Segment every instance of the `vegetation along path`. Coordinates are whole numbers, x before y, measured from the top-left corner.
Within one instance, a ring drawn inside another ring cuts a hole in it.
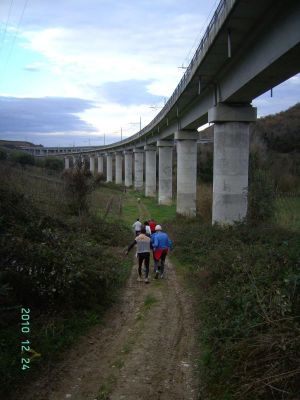
[[[59,400],[67,398],[76,400],[103,399],[137,399],[196,399],[196,383],[193,372],[195,352],[193,315],[190,295],[182,289],[172,266],[169,262],[166,280],[152,280],[149,285],[136,281],[136,266],[133,267],[131,275],[120,299],[106,315],[104,326],[96,327],[76,345],[57,369],[42,377],[27,394],[22,393],[22,399]]]

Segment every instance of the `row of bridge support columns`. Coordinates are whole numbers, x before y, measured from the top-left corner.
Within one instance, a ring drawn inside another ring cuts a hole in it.
[[[256,109],[250,106],[234,106],[220,103],[208,112],[208,121],[214,123],[214,154],[213,177],[213,193],[212,218],[213,222],[230,223],[244,219],[247,213],[249,149],[249,123],[256,120]],[[134,186],[136,190],[145,190],[145,196],[156,197],[158,188],[158,203],[165,205],[172,204],[173,182],[173,152],[174,142],[170,140],[158,140],[156,146],[151,145],[115,153],[115,181],[118,185],[123,183],[123,153],[124,155],[124,183],[126,187]],[[177,152],[177,212],[183,215],[196,216],[197,160],[197,148],[198,132],[188,131],[177,131],[174,136]],[[106,153],[106,182],[113,182],[113,172],[112,153]],[[104,173],[104,155],[98,155],[98,173]],[[95,173],[95,158],[90,156],[90,172]],[[66,158],[65,168],[70,168],[68,157]],[[158,151],[158,186],[157,183],[157,149]]]

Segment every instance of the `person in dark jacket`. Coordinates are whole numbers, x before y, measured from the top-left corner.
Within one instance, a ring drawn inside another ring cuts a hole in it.
[[[149,271],[150,256],[151,246],[151,241],[150,237],[147,236],[146,233],[145,227],[141,227],[141,232],[129,246],[126,252],[127,256],[129,252],[135,245],[137,246],[138,268],[138,279],[137,279],[140,283],[142,280],[142,265],[144,261],[145,269],[145,283],[149,283],[149,277],[148,279]]]

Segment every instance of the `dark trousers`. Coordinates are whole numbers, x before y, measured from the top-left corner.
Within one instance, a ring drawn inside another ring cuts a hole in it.
[[[138,273],[140,277],[142,274],[142,266],[144,260],[145,269],[146,269],[145,277],[147,278],[149,273],[150,253],[149,252],[146,252],[142,253],[138,253]]]

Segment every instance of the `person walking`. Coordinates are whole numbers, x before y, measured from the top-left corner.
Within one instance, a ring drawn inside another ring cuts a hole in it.
[[[148,222],[151,230],[151,234],[154,234],[155,232],[155,226],[158,224],[154,221],[156,220],[150,219]]]
[[[135,239],[128,247],[127,252],[126,250],[126,255],[128,255],[130,250],[136,245],[137,246],[138,268],[138,279],[137,279],[140,283],[143,279],[142,278],[142,265],[144,261],[145,271],[145,278],[144,282],[149,284],[149,277],[148,279],[149,273],[150,254],[151,248],[151,238],[146,235],[146,231],[144,227],[142,227],[140,233]]]
[[[140,234],[142,226],[142,224],[139,220],[139,218],[137,218],[136,222],[133,223],[132,227],[135,233],[135,236],[138,236]]]
[[[156,233],[151,236],[151,240],[152,244],[154,260],[154,265],[155,279],[158,279],[159,273],[161,278],[165,277],[164,276],[164,270],[165,260],[167,255],[169,251],[172,247],[172,242],[168,236],[167,233],[162,231],[161,225],[155,225],[155,231]],[[158,266],[160,261],[160,267]]]
[[[151,233],[151,229],[147,220],[146,222],[145,220],[144,225],[146,231],[146,235],[149,237],[151,237],[152,231]]]

